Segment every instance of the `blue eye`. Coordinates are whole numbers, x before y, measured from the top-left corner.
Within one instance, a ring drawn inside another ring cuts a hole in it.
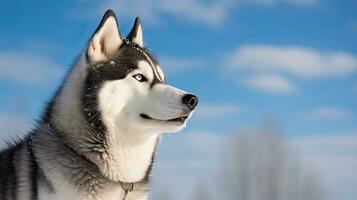
[[[140,82],[144,82],[148,80],[147,79],[144,75],[140,74],[137,74],[132,77],[134,78],[138,81]]]

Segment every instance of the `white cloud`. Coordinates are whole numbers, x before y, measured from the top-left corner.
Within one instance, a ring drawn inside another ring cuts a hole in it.
[[[63,74],[63,70],[58,67],[54,62],[47,58],[36,55],[20,52],[14,52],[0,51],[0,59],[2,63],[0,66],[0,77],[1,79],[15,83],[23,83],[33,85],[45,85],[49,83],[59,79]]]
[[[313,151],[317,153],[322,153],[331,155],[334,154],[349,153],[353,153],[357,151],[357,134],[356,134],[352,132],[351,133],[339,134],[323,135],[313,136],[309,136],[293,140],[294,143],[297,143],[300,148],[304,151]],[[356,156],[357,158],[357,153]]]
[[[226,155],[229,145],[231,145],[232,135],[230,135],[202,130],[195,130],[166,136],[160,146],[158,153],[158,160],[155,167],[153,187],[153,192],[156,193],[163,188],[167,189],[170,194],[176,194],[175,191],[180,190],[180,194],[175,195],[170,198],[175,200],[182,199],[187,199],[191,197],[193,187],[197,181],[208,181],[205,183],[211,183],[215,178],[222,160],[222,156]],[[317,174],[323,183],[328,199],[341,199],[352,200],[357,197],[357,193],[354,187],[357,185],[357,175],[355,171],[357,164],[357,132],[353,132],[330,135],[323,134],[311,136],[307,135],[296,138],[287,138],[288,146],[296,150],[302,162],[305,169],[309,169]],[[220,193],[216,188],[212,188],[212,193]],[[166,187],[168,185],[173,187]]]
[[[340,108],[331,106],[322,106],[324,107],[320,107],[313,110],[302,115],[305,117],[309,119],[321,120],[338,119],[339,119],[347,117],[347,115],[346,111]]]
[[[108,8],[114,9],[121,20],[128,20],[132,21],[136,16],[140,16],[145,23],[145,24],[160,25],[164,22],[167,17],[173,18],[182,22],[189,23],[196,23],[215,27],[224,25],[224,21],[229,17],[233,9],[239,8],[239,4],[245,4],[251,6],[261,5],[264,6],[278,6],[282,5],[303,6],[307,7],[317,5],[320,0],[219,0],[221,1],[215,0],[206,1],[200,0],[148,0],[144,1],[136,0],[111,0],[99,3],[95,1],[87,2],[89,1],[80,0],[87,6],[81,6],[81,10],[77,9],[69,13],[69,17],[80,19],[88,19],[101,16]]]
[[[217,118],[229,115],[233,115],[237,113],[245,111],[245,108],[242,107],[236,104],[228,103],[211,103],[209,104],[203,104],[198,106],[197,109],[194,114],[194,117],[198,119],[208,119]]]
[[[314,6],[318,4],[319,2],[319,0],[242,0],[249,3],[252,3],[265,6],[275,6],[281,4],[289,4],[299,6]]]
[[[301,6],[314,6],[318,4],[319,2],[319,0],[281,0],[281,2],[285,2],[291,4]]]
[[[226,57],[226,62],[225,64],[229,70],[243,70],[255,72],[284,73],[292,75],[301,78],[310,78],[333,77],[344,76],[352,74],[357,71],[357,57],[347,52],[339,51],[322,51],[315,49],[298,46],[281,46],[273,45],[251,44],[240,46]]]
[[[201,156],[209,155],[213,156],[209,159],[216,159],[214,155],[217,155],[224,143],[228,141],[228,136],[205,130],[193,130],[189,131],[184,131],[179,133],[173,134],[168,134],[164,135],[162,143],[160,145],[160,152],[164,152],[158,157],[166,158],[164,162],[168,161],[171,162],[177,159],[171,155],[173,155],[180,151],[184,154],[188,152],[193,157],[188,157],[184,159],[190,160],[194,160],[198,157],[202,158]],[[179,165],[177,169],[183,170]],[[207,160],[200,160],[205,162],[209,160]],[[196,165],[190,165],[193,166],[198,166]],[[200,168],[195,168],[196,170]]]
[[[185,133],[189,136],[187,136],[188,143],[193,149],[197,149],[197,151],[201,151],[201,153],[204,153],[212,155],[220,151],[220,150],[228,140],[227,141],[228,138],[219,134],[216,133],[203,130],[194,130],[196,131],[192,131]]]
[[[276,3],[276,0],[245,0],[245,2],[247,2],[259,5],[268,6],[272,6],[276,5],[277,1]]]
[[[219,158],[223,155],[224,147],[228,142],[229,137],[228,136],[204,130],[196,130],[192,131],[183,131],[182,133],[176,134],[164,135],[164,138],[159,147],[158,158],[154,170],[153,189],[153,193],[157,194],[164,189],[171,194],[170,199],[175,200],[186,199],[190,199],[195,184],[199,181],[208,179],[212,182],[211,178],[215,175],[219,162]],[[181,191],[178,195],[176,191]]]
[[[205,2],[201,2],[197,0],[187,0],[167,1],[163,0],[160,4],[161,4],[160,9],[165,13],[173,15],[178,16],[194,21],[199,22],[210,25],[218,25],[223,22],[229,9],[229,7],[222,2],[209,3]]]
[[[176,57],[162,56],[164,57],[160,57],[160,62],[162,67],[165,71],[166,73],[171,74],[178,72],[189,71],[196,71],[205,68],[207,65],[208,64],[206,60],[202,59],[183,57],[182,58]]]
[[[344,199],[349,200],[356,199],[357,193],[354,186],[357,185],[357,175],[355,172],[357,164],[357,132],[351,132],[351,133],[328,135],[308,136],[300,138],[295,138],[290,142],[301,152],[301,156],[304,162],[321,174],[321,178],[324,180],[328,190],[329,199]]]
[[[282,76],[270,74],[258,74],[260,75],[255,75],[243,81],[243,84],[253,89],[254,89],[274,94],[285,94],[294,92],[297,90],[294,84],[289,81],[289,80]]]
[[[153,24],[160,24],[166,16],[173,17],[182,21],[191,23],[194,22],[212,26],[216,26],[220,24],[225,20],[230,9],[231,1],[217,1],[203,2],[199,0],[176,0],[172,1],[160,0],[149,0],[145,1],[133,0],[112,0],[103,2],[98,5],[94,6],[95,11],[97,15],[101,15],[109,8],[117,11],[117,15],[122,19],[128,19],[133,20],[135,16],[140,16],[146,23]],[[77,10],[70,14],[71,17],[84,18],[93,17],[93,9],[84,9],[80,12]]]

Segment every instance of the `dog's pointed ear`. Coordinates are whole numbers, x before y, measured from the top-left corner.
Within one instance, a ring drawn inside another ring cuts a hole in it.
[[[96,62],[108,60],[112,56],[116,53],[123,42],[121,37],[117,20],[115,14],[112,10],[108,10],[104,15],[99,25],[88,44],[87,53],[87,59],[91,62]]]
[[[140,46],[141,47],[143,47],[143,36],[141,22],[139,17],[136,17],[134,25],[128,36],[128,40]]]

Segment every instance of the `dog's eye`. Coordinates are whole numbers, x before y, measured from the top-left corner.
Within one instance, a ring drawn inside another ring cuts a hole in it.
[[[144,75],[140,74],[137,74],[132,77],[134,78],[138,81],[140,82],[144,82],[148,80],[147,79]]]

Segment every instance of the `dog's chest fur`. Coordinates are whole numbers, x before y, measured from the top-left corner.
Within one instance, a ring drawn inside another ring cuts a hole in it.
[[[38,194],[39,200],[64,200],[120,200],[125,196],[121,181],[116,181],[105,176],[99,171],[98,166],[78,154],[65,144],[57,140],[58,138],[50,134],[50,129],[46,127],[41,130],[49,134],[41,134],[34,140],[33,145],[37,159],[46,180],[39,183],[38,188]],[[148,159],[144,159],[138,154],[143,154],[142,150],[152,152],[154,147],[148,148],[141,147],[131,151],[128,149],[123,153],[130,153],[132,156],[126,156],[116,150],[110,153],[119,155],[121,159],[117,166],[112,164],[107,166],[109,171],[115,171],[115,167],[119,167],[119,163],[130,163],[134,171],[127,170],[126,174],[120,173],[124,179],[129,177],[127,176],[141,177],[134,182],[133,191],[129,192],[127,196],[127,200],[136,199],[134,200],[147,199],[148,193],[148,177],[150,164],[151,154],[147,154]],[[43,151],[41,150],[51,148],[53,151]],[[124,167],[117,171],[122,173],[126,165]],[[141,159],[141,163],[136,159],[137,157]],[[152,145],[157,144],[154,141]],[[108,155],[109,157],[114,155]],[[115,160],[118,158],[112,158]]]

